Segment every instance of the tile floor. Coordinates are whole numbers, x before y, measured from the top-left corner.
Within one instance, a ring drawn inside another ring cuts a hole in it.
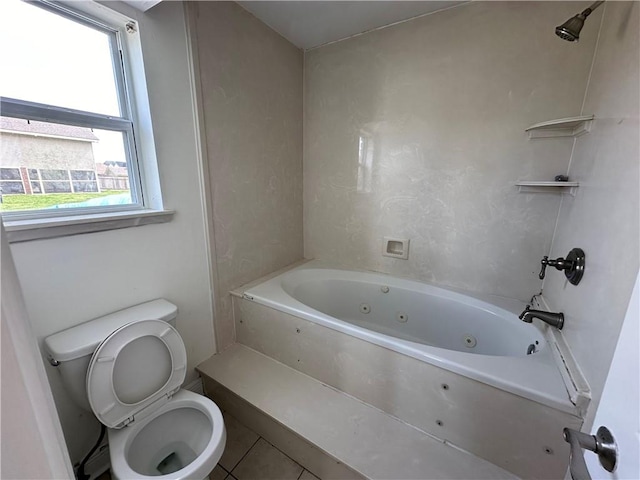
[[[321,480],[280,451],[257,434],[242,424],[230,414],[223,413],[227,434],[227,440],[225,450],[218,464],[209,476],[209,480]],[[108,480],[112,479],[108,471],[100,476],[95,480]]]
[[[319,479],[247,427],[242,424],[231,415],[224,413],[224,417],[227,434],[227,441],[225,450],[217,466],[209,476],[210,480],[319,480]]]

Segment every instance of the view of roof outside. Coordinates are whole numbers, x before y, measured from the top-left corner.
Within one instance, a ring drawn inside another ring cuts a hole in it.
[[[26,120],[6,117],[0,117],[0,131],[4,131],[8,133],[31,135],[35,136],[44,135],[71,138],[80,140],[99,141],[99,138],[89,129],[81,127]]]
[[[0,210],[30,210],[46,208],[131,203],[124,138],[122,133],[118,132],[6,117],[0,117]],[[0,5],[0,17],[5,19],[0,34],[0,44],[13,46],[2,50],[0,59],[5,73],[0,78],[0,96],[103,114],[121,116],[108,35],[98,30],[88,27],[41,8],[19,0],[1,0]]]

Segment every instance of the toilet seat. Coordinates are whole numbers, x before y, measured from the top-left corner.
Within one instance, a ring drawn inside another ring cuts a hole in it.
[[[86,378],[87,390],[90,405],[97,418],[108,427],[118,429],[147,416],[170,400],[173,394],[178,391],[185,377],[187,360],[186,351],[180,335],[170,324],[161,320],[141,320],[124,325],[110,334],[98,347],[91,358]]]

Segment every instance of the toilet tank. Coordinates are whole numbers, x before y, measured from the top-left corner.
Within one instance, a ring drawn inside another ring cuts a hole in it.
[[[174,326],[177,315],[177,306],[163,299],[158,299],[131,307],[94,319],[46,337],[44,341],[44,348],[49,362],[57,367],[61,375],[66,390],[76,404],[86,410],[91,411],[86,392],[86,375],[91,357],[101,342],[117,329],[134,321],[155,319],[167,321]]]

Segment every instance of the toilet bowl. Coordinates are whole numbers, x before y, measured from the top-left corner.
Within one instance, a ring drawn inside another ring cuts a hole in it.
[[[215,404],[202,396],[186,390],[181,390],[174,395],[172,400],[141,421],[119,430],[109,429],[108,433],[110,448],[112,477],[120,480],[152,478],[157,479],[205,479],[214,468],[222,454],[225,446],[226,436],[221,413]]]
[[[208,398],[180,388],[184,381],[187,369],[187,359],[184,344],[177,330],[170,323],[177,317],[177,308],[165,300],[160,299],[117,312],[58,333],[44,339],[51,365],[59,367],[64,383],[77,404],[92,411],[107,428],[112,477],[123,480],[152,478],[164,480],[205,479],[220,459],[226,443],[226,434],[222,415],[216,404]]]

